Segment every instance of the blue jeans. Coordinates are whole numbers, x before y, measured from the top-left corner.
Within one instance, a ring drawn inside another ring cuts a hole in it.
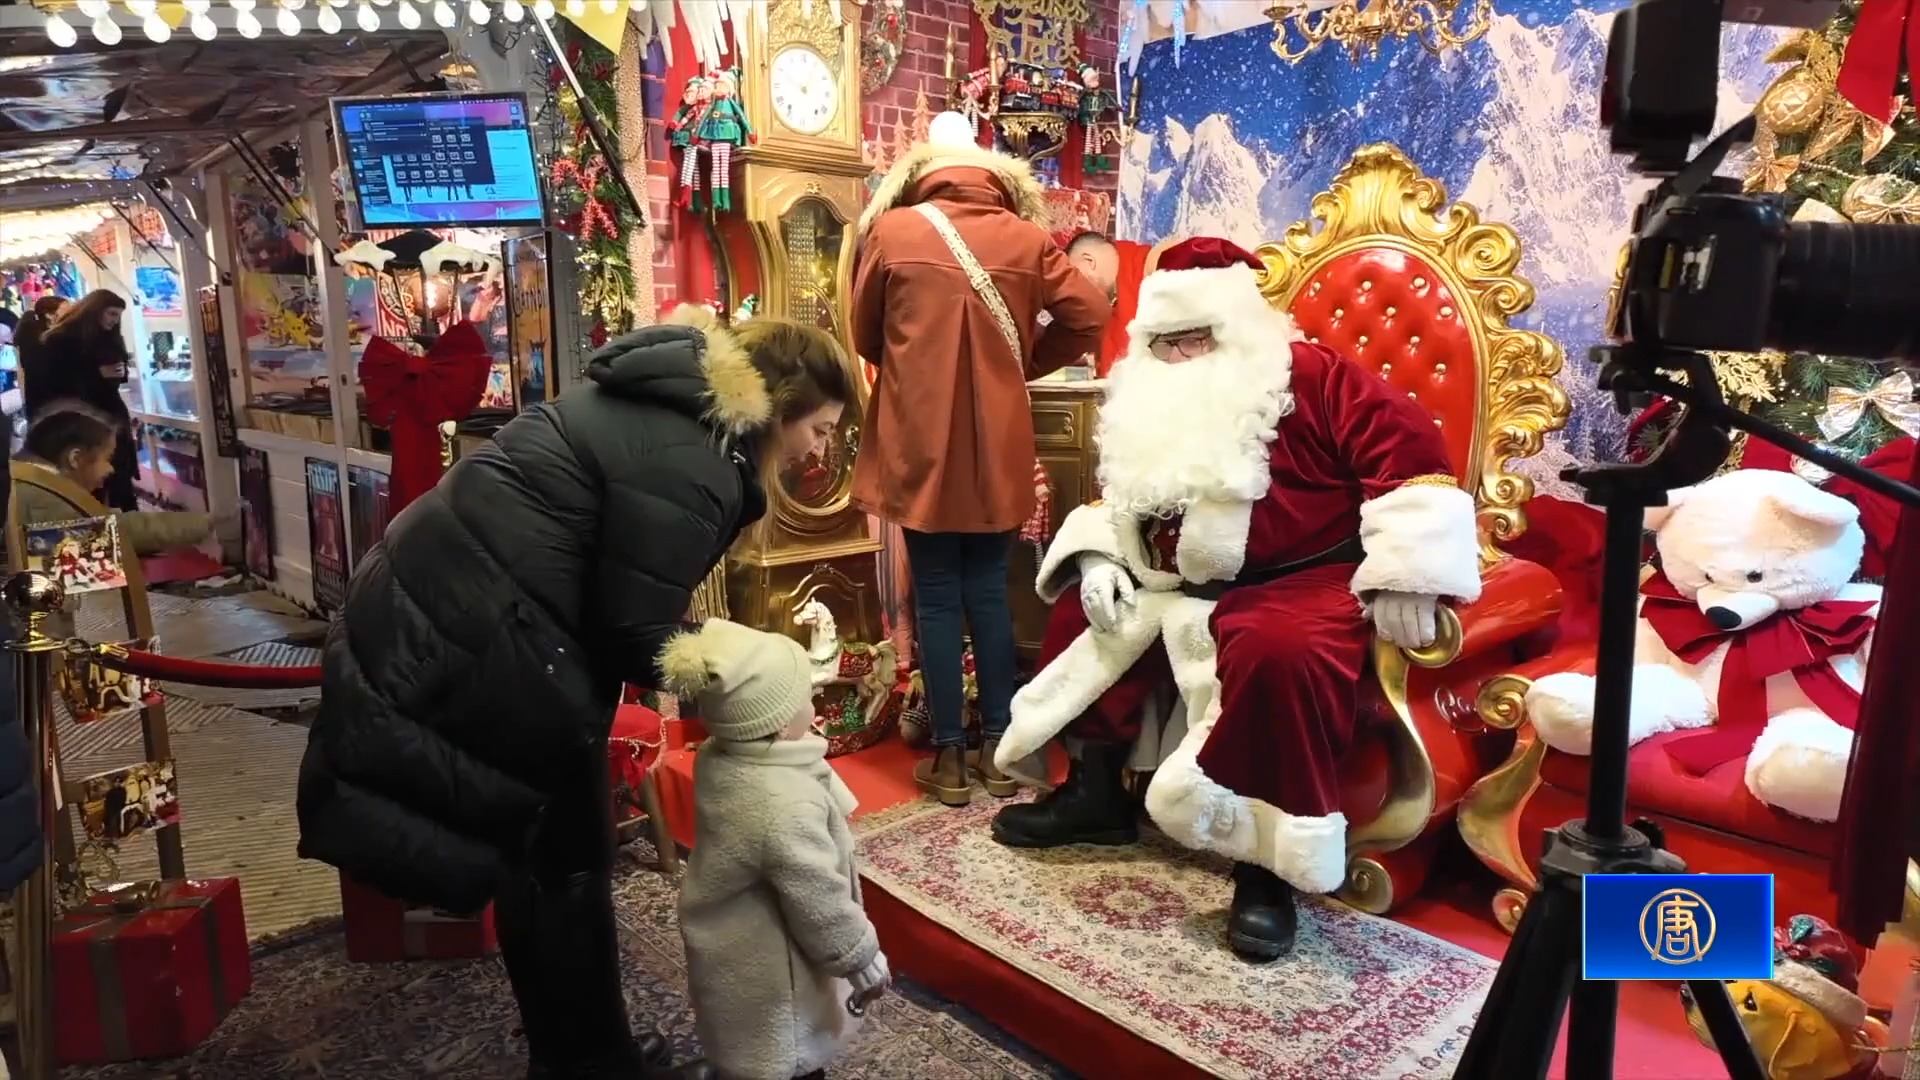
[[[983,736],[996,739],[1008,729],[1016,676],[1016,652],[1007,591],[1008,560],[1013,533],[922,533],[904,530],[913,586],[922,676],[931,714],[934,747],[964,746],[963,623],[971,632]]]

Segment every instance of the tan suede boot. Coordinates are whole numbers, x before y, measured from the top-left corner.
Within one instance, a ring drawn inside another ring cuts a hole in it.
[[[969,766],[971,771],[979,780],[989,795],[999,798],[1007,798],[1019,793],[1019,782],[999,769],[995,763],[995,756],[999,742],[997,738],[984,739],[980,748],[969,752]]]
[[[914,775],[917,787],[949,807],[962,807],[969,805],[973,794],[972,779],[967,763],[965,746],[937,748],[933,757],[920,760],[915,766]]]

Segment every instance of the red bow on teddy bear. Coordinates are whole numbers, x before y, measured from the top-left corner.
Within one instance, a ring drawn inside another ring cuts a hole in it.
[[[367,421],[388,431],[392,437],[391,506],[394,515],[437,483],[441,474],[438,424],[467,417],[482,399],[493,361],[474,323],[463,321],[445,331],[423,355],[417,357],[382,337],[371,340],[359,364],[359,376],[365,392]]]

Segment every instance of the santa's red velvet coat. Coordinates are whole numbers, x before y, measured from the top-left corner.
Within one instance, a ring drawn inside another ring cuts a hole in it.
[[[1268,389],[1289,401],[1263,451],[1268,468],[1242,498],[1199,497],[1177,521],[1145,520],[1113,502],[1111,459],[1102,459],[1103,501],[1072,511],[1044,557],[1037,587],[1055,605],[1040,673],[1018,696],[997,760],[1007,770],[1059,734],[1140,739],[1158,765],[1146,799],[1149,813],[1166,834],[1188,846],[1263,865],[1303,891],[1330,892],[1344,879],[1346,820],[1338,810],[1337,765],[1353,734],[1362,673],[1374,634],[1364,603],[1379,591],[1395,591],[1471,601],[1480,590],[1475,504],[1459,487],[1433,418],[1374,373],[1300,338],[1288,319],[1260,300],[1251,268],[1237,266],[1149,275],[1131,331],[1133,363],[1150,363],[1145,347],[1155,334],[1206,323],[1224,306],[1231,315],[1211,323],[1223,350],[1252,341],[1273,349],[1276,386]],[[1112,633],[1089,630],[1075,594],[1078,556],[1091,552],[1122,563],[1140,587],[1130,613]],[[1330,560],[1271,581],[1229,589],[1216,603],[1182,591],[1183,585],[1226,581],[1319,556],[1358,538],[1364,557]],[[1165,728],[1132,720],[1150,688],[1170,677],[1183,706]]]

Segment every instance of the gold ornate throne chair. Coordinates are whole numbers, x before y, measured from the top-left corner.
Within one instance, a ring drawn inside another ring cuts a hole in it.
[[[1341,897],[1361,909],[1380,914],[1419,891],[1437,842],[1467,788],[1499,759],[1498,731],[1514,726],[1511,703],[1481,687],[1519,661],[1522,641],[1554,623],[1560,610],[1559,585],[1546,568],[1504,555],[1495,544],[1521,535],[1532,483],[1507,468],[1541,449],[1545,435],[1565,425],[1571,404],[1555,381],[1564,353],[1553,340],[1509,324],[1534,301],[1533,287],[1515,273],[1522,251],[1510,227],[1481,222],[1476,208],[1448,201],[1444,187],[1390,144],[1363,146],[1281,239],[1257,249],[1265,267],[1262,290],[1271,302],[1291,313],[1303,334],[1361,363],[1429,409],[1448,445],[1461,487],[1475,495],[1480,515],[1484,586],[1481,599],[1443,617],[1441,639],[1428,650],[1405,651],[1379,643],[1360,736],[1345,763],[1343,810],[1350,821],[1348,878]]]

